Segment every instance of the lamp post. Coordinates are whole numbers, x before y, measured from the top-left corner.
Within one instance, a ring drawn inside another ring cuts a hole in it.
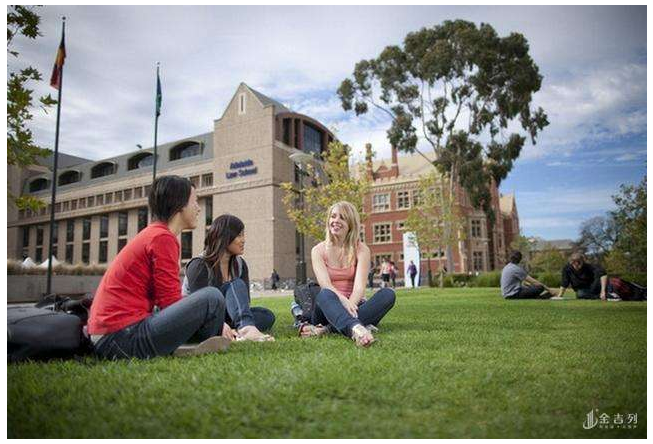
[[[303,179],[305,175],[308,176],[310,172],[306,171],[307,164],[312,164],[320,177],[324,180],[325,174],[323,169],[313,156],[304,152],[297,152],[289,155],[299,173],[299,205],[302,211],[304,208],[303,185]],[[296,259],[296,280],[297,285],[305,284],[307,279],[305,252],[305,235],[300,232],[299,245],[299,253]]]

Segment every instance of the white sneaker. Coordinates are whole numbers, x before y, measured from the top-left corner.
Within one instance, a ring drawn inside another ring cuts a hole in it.
[[[548,299],[550,300],[564,300],[564,298],[559,296],[554,296],[550,298]]]
[[[173,352],[173,356],[177,357],[188,356],[194,356],[211,353],[223,352],[227,350],[230,344],[230,340],[221,336],[213,336],[198,344],[185,344],[180,346]]]
[[[617,293],[608,293],[607,300],[615,302],[620,301],[622,300]]]

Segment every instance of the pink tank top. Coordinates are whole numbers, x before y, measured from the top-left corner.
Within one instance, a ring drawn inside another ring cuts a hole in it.
[[[349,267],[341,268],[332,267],[328,265],[325,250],[322,255],[330,279],[332,284],[342,295],[348,298],[350,297],[353,289],[356,271],[357,259],[355,259],[353,264]]]

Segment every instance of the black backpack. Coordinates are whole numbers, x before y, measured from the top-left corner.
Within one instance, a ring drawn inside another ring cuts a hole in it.
[[[316,298],[321,289],[321,288],[317,283],[309,282],[309,283],[297,286],[294,290],[294,299],[297,305],[301,308],[301,312],[298,312],[296,316],[296,321],[303,322],[311,322],[315,308]]]
[[[7,358],[9,362],[18,362],[26,360],[45,360],[57,358],[70,358],[87,354],[92,351],[92,346],[90,341],[83,331],[86,324],[92,299],[73,300],[52,295],[47,297],[41,302],[34,306],[22,307],[7,307],[7,328],[8,337]]]

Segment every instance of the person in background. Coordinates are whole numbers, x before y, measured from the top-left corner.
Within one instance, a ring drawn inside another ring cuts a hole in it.
[[[350,338],[360,347],[368,347],[375,341],[371,330],[375,330],[378,324],[395,304],[395,292],[388,288],[383,288],[376,292],[369,300],[365,300],[365,279],[369,272],[370,256],[370,248],[359,240],[360,219],[356,208],[349,202],[341,201],[331,206],[326,215],[325,240],[314,247],[311,252],[313,270],[321,289],[316,298],[315,309],[311,324],[302,324],[298,330],[301,337],[317,336],[336,331]]]
[[[381,263],[380,272],[382,280],[381,286],[385,288],[389,286],[390,278],[390,265],[389,261],[385,258],[383,258]]]
[[[373,282],[376,269],[375,265],[373,261],[370,261],[370,267],[368,273],[368,286],[371,290],[373,287]]]
[[[396,288],[396,283],[397,269],[394,261],[390,261],[390,278],[392,283],[392,287],[395,288]]]
[[[569,263],[564,266],[561,272],[561,278],[560,297],[564,294],[567,288],[571,286],[576,293],[577,299],[592,299],[613,300],[619,300],[619,298],[611,294],[608,288],[608,277],[606,271],[598,265],[594,265],[587,263],[583,254],[575,251],[570,257]]]
[[[207,232],[203,255],[192,259],[187,265],[186,272],[190,292],[208,286],[218,289],[226,302],[225,323],[222,328],[222,335],[230,339],[247,340],[258,342],[274,341],[273,337],[261,332],[270,330],[275,321],[275,316],[269,309],[261,307],[250,307],[249,277],[247,264],[241,256],[244,252],[245,242],[244,224],[238,217],[228,214],[223,214],[216,218]]]
[[[417,273],[417,268],[413,261],[411,260],[407,270],[408,275],[410,276],[412,288],[416,288],[415,284],[415,280]]]
[[[501,276],[501,286],[502,294],[505,299],[550,299],[554,297],[553,290],[547,287],[537,280],[532,277],[519,265],[522,259],[522,254],[518,251],[513,251],[510,256],[510,262],[503,268]],[[529,285],[522,285],[525,283]]]
[[[273,271],[271,275],[271,289],[273,290],[277,290],[278,288],[278,283],[280,279],[276,269],[273,269]]]
[[[172,175],[159,177],[153,182],[148,199],[152,222],[142,230],[120,251],[103,276],[92,302],[88,324],[88,329],[96,356],[109,359],[128,358],[132,357],[145,359],[173,354],[199,354],[226,350],[230,341],[219,336],[224,320],[225,300],[218,290],[209,286],[198,287],[188,298],[182,298],[179,267],[180,245],[177,238],[183,230],[195,228],[200,209],[194,187],[188,179]],[[193,336],[202,343],[177,350],[180,346],[188,341]]]

